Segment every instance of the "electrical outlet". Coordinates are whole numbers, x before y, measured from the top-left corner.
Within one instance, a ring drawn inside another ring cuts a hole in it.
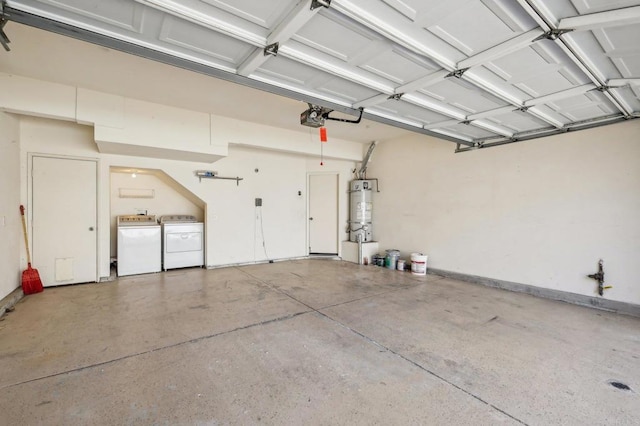
[[[262,198],[255,198],[255,206],[262,206]]]

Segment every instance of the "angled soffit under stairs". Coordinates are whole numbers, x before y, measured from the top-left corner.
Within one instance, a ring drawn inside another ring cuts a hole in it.
[[[499,145],[640,117],[640,0],[268,0],[6,0],[1,4],[3,21],[11,20],[174,65],[356,116],[362,107],[365,118],[456,142],[460,150]]]

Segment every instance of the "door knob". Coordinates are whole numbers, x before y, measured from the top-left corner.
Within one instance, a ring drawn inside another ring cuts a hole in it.
[[[313,217],[310,217],[309,220],[313,220]]]
[[[89,231],[94,231],[94,227],[89,227]]]

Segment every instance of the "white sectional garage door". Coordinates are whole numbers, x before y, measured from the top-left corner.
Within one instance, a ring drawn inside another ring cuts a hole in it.
[[[259,1],[245,0],[6,0],[6,18],[86,40],[333,109],[338,113],[357,115],[362,107],[365,118],[452,140],[462,149],[492,146],[640,117],[640,1],[626,0],[282,0]]]

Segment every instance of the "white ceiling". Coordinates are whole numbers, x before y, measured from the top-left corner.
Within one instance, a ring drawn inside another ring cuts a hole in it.
[[[325,6],[311,7],[318,2],[310,0],[136,0],[6,0],[5,12],[10,19],[267,91],[337,110],[329,116],[355,118],[343,115],[363,107],[366,120],[360,126],[328,121],[328,127],[357,136],[344,138],[363,141],[395,136],[398,131],[372,122],[379,121],[452,140],[464,146],[488,146],[640,117],[640,1],[620,0],[324,0]],[[228,100],[219,103],[242,111],[222,114],[280,126],[286,113],[286,128],[296,124],[305,105],[298,101],[287,101],[249,89],[220,85]],[[13,40],[12,27],[5,26],[13,50],[19,55],[22,47]],[[184,83],[179,79],[163,82],[177,92]],[[265,47],[277,43],[277,54],[265,54]],[[274,111],[273,103],[287,107]]]

